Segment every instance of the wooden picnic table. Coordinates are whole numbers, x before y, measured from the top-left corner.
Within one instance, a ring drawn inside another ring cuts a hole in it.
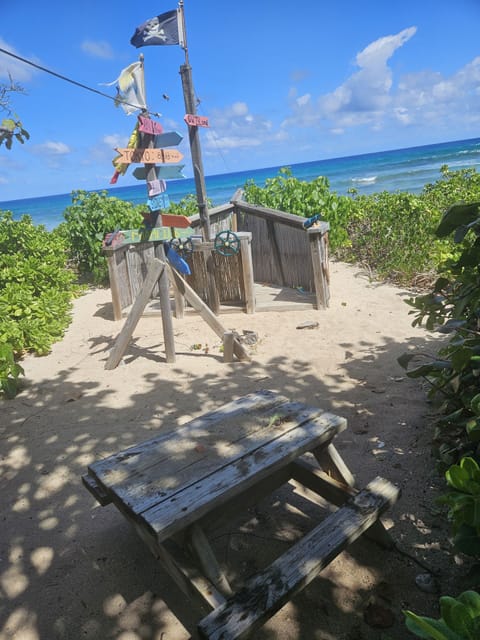
[[[349,544],[366,531],[383,545],[391,545],[391,539],[378,518],[398,497],[398,490],[386,480],[377,478],[362,491],[355,489],[353,476],[333,444],[334,437],[346,428],[346,419],[333,414],[286,398],[272,391],[264,390],[240,398],[174,429],[90,465],[82,481],[102,506],[112,502],[130,522],[161,564],[189,598],[198,599],[212,611],[198,623],[198,636],[212,640],[229,640],[247,637],[308,583]],[[234,594],[207,537],[208,530],[255,503],[291,479],[295,480],[340,508],[329,515],[269,567],[249,579],[241,590]],[[301,457],[311,451],[318,464],[312,465]]]

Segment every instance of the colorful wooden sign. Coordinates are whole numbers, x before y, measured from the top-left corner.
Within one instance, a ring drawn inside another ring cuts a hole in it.
[[[163,214],[162,212],[161,216],[162,224],[167,227],[182,228],[186,228],[190,227],[190,219],[186,216],[181,215]]]
[[[176,146],[182,141],[183,137],[181,134],[175,131],[169,131],[156,136],[155,143],[155,148],[162,148],[167,147]]]
[[[200,116],[191,114],[186,114],[184,117],[184,121],[188,124],[186,125],[192,126],[209,127],[209,125],[208,118],[204,116]]]
[[[162,134],[163,128],[159,123],[154,121],[147,117],[143,116],[138,117],[139,122],[139,126],[138,128],[140,132],[149,134],[154,135]]]
[[[161,209],[165,209],[170,206],[170,202],[167,193],[161,193],[152,197],[147,200],[147,205],[151,211],[157,211]]]
[[[126,244],[134,244],[144,242],[148,242],[163,241],[171,239],[171,230],[167,227],[158,227],[148,228],[142,227],[138,229],[121,230],[120,232],[122,239],[122,246]]]
[[[181,172],[185,165],[166,165],[162,166],[157,166],[153,168],[155,172],[157,179],[166,179],[185,178],[185,175]],[[147,172],[148,170],[144,167],[137,167],[133,172],[134,177],[139,180],[146,180]]]
[[[159,163],[174,163],[179,162],[183,159],[183,155],[177,149],[143,149],[139,148],[133,149],[126,148],[116,149],[120,156],[117,161],[127,164],[134,163],[154,164]]]

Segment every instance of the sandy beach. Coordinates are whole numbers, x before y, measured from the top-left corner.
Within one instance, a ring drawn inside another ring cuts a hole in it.
[[[440,592],[456,595],[465,587],[463,559],[452,557],[445,520],[438,518],[434,500],[443,486],[430,453],[432,408],[418,382],[407,379],[395,359],[407,349],[436,350],[438,337],[411,325],[405,290],[373,282],[359,268],[333,262],[332,269],[330,309],[246,314],[242,312],[219,316],[226,329],[256,331],[259,340],[250,350],[253,361],[224,364],[219,339],[196,313],[174,320],[176,363],[166,364],[161,321],[156,317],[141,318],[120,366],[109,372],[103,367],[123,323],[113,321],[110,290],[94,288],[75,301],[71,327],[47,357],[26,357],[23,362],[26,375],[21,393],[13,400],[0,400],[1,449],[0,640],[148,640],[183,640],[189,637],[199,617],[114,506],[100,507],[82,485],[81,478],[90,463],[184,423],[231,400],[260,389],[273,389],[288,397],[335,412],[348,420],[348,428],[337,439],[338,448],[362,487],[379,474],[399,486],[403,495],[383,520],[399,548],[388,552],[363,537],[346,550],[314,581],[280,611],[254,636],[259,640],[353,640],[408,639],[402,609],[437,616],[438,593],[425,593],[416,584],[417,575],[433,570]],[[248,576],[280,553],[301,531],[309,513],[300,494],[289,484],[215,537],[214,546],[232,576]],[[308,320],[319,322],[318,328],[308,330],[296,328]]]

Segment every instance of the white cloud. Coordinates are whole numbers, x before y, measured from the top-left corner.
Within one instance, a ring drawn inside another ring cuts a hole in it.
[[[271,121],[259,115],[250,113],[247,103],[239,101],[220,109],[212,111],[210,117],[210,129],[206,130],[205,137],[205,150],[212,150],[223,149],[227,150],[257,147],[265,143],[265,141],[273,139],[272,130],[273,126]]]
[[[21,83],[29,81],[32,77],[33,74],[32,67],[0,51],[0,79],[5,79],[9,80],[9,76],[11,76],[13,81]],[[20,55],[17,50],[0,37],[0,48],[4,49],[16,55]]]
[[[60,156],[65,155],[71,153],[71,149],[65,143],[56,141],[49,141],[32,147],[32,151],[35,153],[52,157]]]
[[[82,42],[81,47],[82,51],[87,54],[93,57],[105,59],[114,59],[113,51],[109,43],[105,41],[95,41],[86,39]]]
[[[108,134],[103,137],[102,142],[110,148],[114,149],[118,147],[123,147],[127,145],[128,141],[128,136],[123,135],[117,133],[113,134]]]

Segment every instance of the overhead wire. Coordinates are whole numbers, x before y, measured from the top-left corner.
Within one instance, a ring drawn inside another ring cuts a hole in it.
[[[118,104],[124,104],[135,108],[142,109],[142,107],[117,98],[87,85],[74,80],[45,67],[5,49],[0,47],[0,52],[5,54],[35,68],[74,85],[111,100]],[[152,115],[159,117],[161,114],[146,110]]]

